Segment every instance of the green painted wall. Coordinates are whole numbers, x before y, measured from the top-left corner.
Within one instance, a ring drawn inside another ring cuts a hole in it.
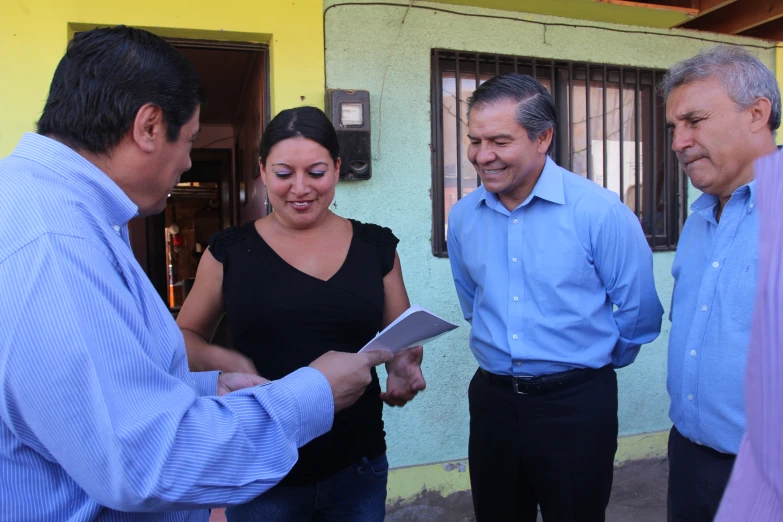
[[[373,145],[373,178],[367,182],[339,184],[336,199],[340,214],[390,227],[401,240],[398,250],[410,299],[463,326],[459,330],[425,347],[424,370],[429,388],[404,409],[385,409],[390,463],[394,467],[466,458],[468,429],[467,386],[477,366],[467,345],[469,326],[462,320],[447,261],[431,255],[431,207],[430,49],[437,48],[661,68],[691,55],[710,42],[694,38],[701,33],[598,24],[583,21],[429,3],[416,2],[401,25],[408,4],[365,5],[361,2],[346,3],[325,1],[326,84],[328,88],[367,89],[371,94]],[[635,364],[618,372],[620,383],[620,429],[622,435],[668,429],[668,399],[665,388],[667,342],[670,323],[665,318],[662,334],[657,341],[644,347]],[[668,315],[672,284],[670,273],[673,253],[655,254],[655,273],[659,295]],[[775,52],[768,42],[706,35],[711,38],[754,46],[749,48],[774,70]],[[446,8],[463,14],[422,9],[416,6]],[[569,23],[583,27],[544,26],[540,23]],[[691,188],[689,202],[699,195]],[[490,18],[486,16],[510,17],[517,20]]]

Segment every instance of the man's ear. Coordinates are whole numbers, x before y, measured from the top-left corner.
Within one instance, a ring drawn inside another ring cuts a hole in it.
[[[768,127],[772,109],[770,100],[765,97],[758,97],[747,110],[749,111],[751,118],[750,124],[752,133],[759,132],[758,131]]]
[[[149,153],[154,151],[158,140],[165,131],[165,124],[161,107],[150,103],[146,103],[137,111],[131,131],[131,135],[134,141],[142,151]]]
[[[546,154],[553,139],[554,130],[551,126],[541,135],[535,139],[538,153]]]

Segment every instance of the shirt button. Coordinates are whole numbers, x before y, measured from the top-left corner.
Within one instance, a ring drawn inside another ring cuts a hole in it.
[[[708,307],[705,305],[704,304],[701,308],[702,311],[705,312],[708,310]]]
[[[515,224],[519,223],[518,222],[518,219],[514,219],[513,222]]]
[[[515,340],[518,339],[518,335],[516,334],[515,334],[511,337]]]
[[[691,350],[690,355],[695,357],[697,353],[696,350]]]
[[[515,302],[519,300],[518,296],[514,296],[513,299]]]
[[[714,262],[713,261],[712,266],[716,268],[719,267],[719,263],[718,262]]]
[[[688,394],[687,397],[688,400],[691,401],[695,398],[694,397],[692,394]]]
[[[515,263],[517,262],[517,258],[515,257],[511,259],[513,260],[512,261]]]
[[[754,203],[750,203],[749,208],[752,209],[753,209],[755,205]]]
[[[120,226],[118,225],[113,225],[113,230],[114,228],[115,232],[119,232],[120,230]]]

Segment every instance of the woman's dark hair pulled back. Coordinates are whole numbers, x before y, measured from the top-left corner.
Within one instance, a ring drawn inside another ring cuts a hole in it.
[[[319,108],[308,106],[282,110],[275,116],[266,127],[260,142],[260,158],[262,165],[266,166],[268,156],[273,146],[286,139],[297,137],[304,137],[322,145],[329,153],[335,163],[340,156],[340,149],[335,129],[326,115]]]

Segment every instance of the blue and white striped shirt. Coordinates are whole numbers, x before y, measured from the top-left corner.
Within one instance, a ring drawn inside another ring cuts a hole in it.
[[[324,375],[307,367],[271,384],[216,397],[217,373],[190,373],[183,338],[169,312],[136,261],[128,243],[127,222],[137,214],[137,208],[109,177],[66,145],[42,136],[26,133],[12,155],[0,161],[0,351],[0,521],[207,521],[207,507],[246,502],[273,486],[290,470],[297,458],[297,448],[331,429],[333,414],[332,392]]]

